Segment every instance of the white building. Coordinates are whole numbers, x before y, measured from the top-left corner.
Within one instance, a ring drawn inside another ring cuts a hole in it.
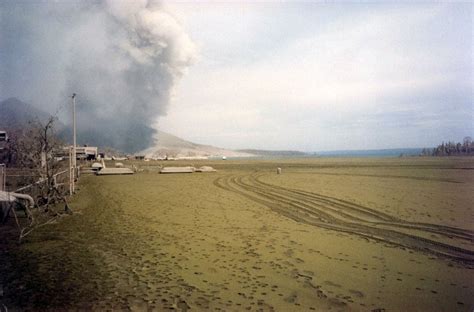
[[[98,149],[97,147],[85,146],[76,146],[76,158],[79,159],[86,159],[90,160],[97,159],[98,153]],[[69,155],[69,148],[71,147],[67,146],[69,147],[65,147],[60,151],[55,153],[56,158],[57,157],[68,157]]]

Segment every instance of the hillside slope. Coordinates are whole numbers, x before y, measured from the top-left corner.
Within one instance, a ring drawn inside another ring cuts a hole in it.
[[[304,155],[304,153],[289,151],[231,150],[208,145],[198,144],[188,141],[163,131],[157,131],[154,137],[154,145],[136,154],[143,155],[154,158],[173,157],[242,157],[265,156],[287,156]],[[46,121],[50,116],[48,113],[16,98],[10,98],[0,102],[0,130],[5,130],[22,129],[28,126],[29,122],[35,120]],[[84,129],[79,125],[77,131],[77,139],[78,145],[87,144],[101,148],[112,147],[117,151],[128,152],[120,147],[123,142],[133,140],[125,135],[115,146],[110,146],[103,142],[109,142],[108,137],[110,133],[107,129],[99,133],[91,129]],[[72,137],[71,126],[65,126],[59,119],[56,123],[56,129],[59,136],[67,142]]]
[[[162,131],[158,131],[155,138],[156,144],[140,153],[149,157],[155,158],[172,157],[220,157],[224,156],[229,157],[248,157],[255,156],[254,154],[243,152],[230,150],[208,145],[197,144],[180,138],[168,133]]]
[[[16,98],[10,98],[0,102],[0,128],[5,129],[20,129],[27,126],[30,121],[38,120],[43,121],[47,120],[50,116],[49,114],[27,103],[23,102]]]
[[[310,154],[304,152],[291,150],[270,150],[250,149],[241,149],[243,150],[238,150],[236,151],[241,152],[253,154],[257,156],[268,157],[298,157],[309,156]]]

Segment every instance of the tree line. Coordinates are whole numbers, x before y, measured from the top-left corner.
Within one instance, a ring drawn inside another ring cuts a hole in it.
[[[474,143],[471,137],[465,137],[462,142],[444,142],[433,149],[429,148],[424,148],[421,153],[421,156],[474,156]]]

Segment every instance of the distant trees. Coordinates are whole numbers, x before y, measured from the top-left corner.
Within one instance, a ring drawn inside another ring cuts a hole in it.
[[[474,143],[470,136],[464,138],[462,143],[458,142],[459,143],[453,142],[442,142],[442,144],[433,149],[424,148],[421,153],[421,156],[474,156]]]

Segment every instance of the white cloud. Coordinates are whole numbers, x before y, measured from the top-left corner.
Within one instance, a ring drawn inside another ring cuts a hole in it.
[[[340,148],[332,142],[359,135],[363,138],[353,140],[357,145],[352,148],[383,147],[389,140],[378,139],[367,145],[367,137],[376,130],[377,137],[387,135],[396,146],[403,146],[403,138],[387,127],[397,128],[397,119],[384,126],[383,121],[393,111],[410,110],[415,116],[421,110],[439,110],[439,105],[447,105],[437,101],[419,104],[419,96],[434,94],[443,89],[449,90],[453,85],[464,90],[472,85],[472,57],[453,43],[472,50],[472,43],[451,39],[454,32],[473,26],[463,24],[464,20],[453,22],[452,14],[459,14],[458,10],[444,5],[384,7],[374,5],[371,10],[338,16],[332,21],[313,21],[309,29],[303,29],[304,36],[291,27],[293,16],[272,21],[281,29],[281,44],[272,43],[266,48],[257,45],[256,52],[249,56],[250,49],[244,45],[269,34],[268,28],[258,24],[269,19],[265,10],[250,11],[252,26],[239,24],[239,12],[234,14],[227,8],[223,16],[218,15],[219,10],[214,10],[208,15],[205,10],[193,14],[190,24],[194,29],[195,38],[205,51],[216,49],[211,53],[202,55],[201,60],[184,79],[177,90],[177,95],[167,117],[160,119],[160,128],[184,137],[205,143],[235,148],[249,147],[283,149],[288,147],[305,150]],[[379,118],[379,123],[355,122],[371,112],[383,112],[377,116],[367,115],[371,118]],[[199,39],[199,27],[203,28],[204,36]],[[209,30],[213,28],[218,30],[213,38]],[[456,25],[443,25],[445,19]],[[223,59],[210,59],[211,55],[220,58],[221,51]],[[331,8],[324,7],[325,13],[331,13]],[[236,57],[229,60],[227,56]]]

